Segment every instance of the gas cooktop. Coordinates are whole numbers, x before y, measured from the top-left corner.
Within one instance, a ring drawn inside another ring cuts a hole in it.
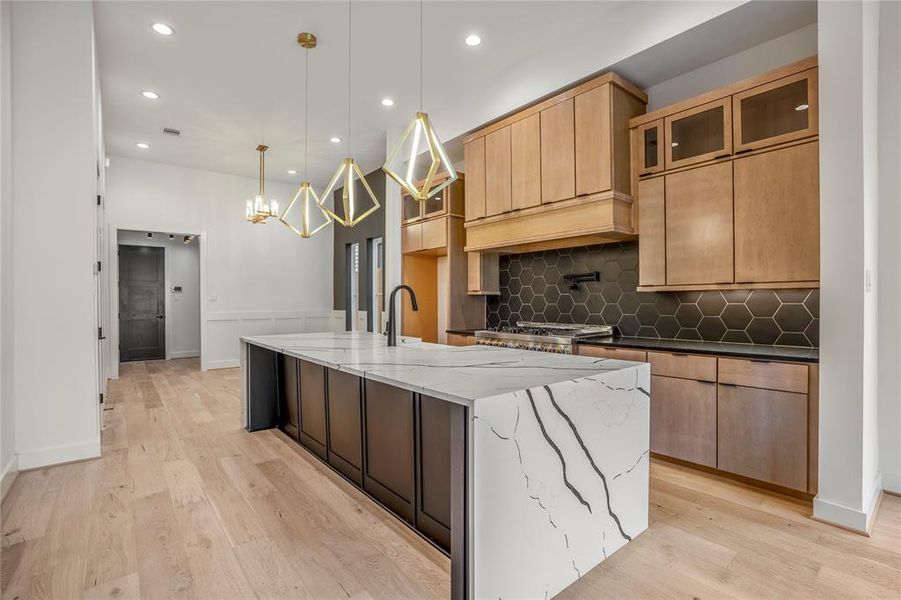
[[[475,335],[477,344],[517,348],[540,350],[564,353],[571,353],[573,344],[584,337],[613,336],[613,327],[605,325],[601,326],[551,323],[530,322],[520,321],[515,326],[495,327],[476,331]]]

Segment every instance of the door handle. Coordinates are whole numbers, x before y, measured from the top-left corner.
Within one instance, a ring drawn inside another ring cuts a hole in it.
[[[157,315],[157,317],[156,318],[161,320],[165,318],[165,315]]]

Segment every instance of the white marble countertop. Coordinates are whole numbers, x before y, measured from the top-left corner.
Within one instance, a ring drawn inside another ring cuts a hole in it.
[[[327,332],[241,337],[242,341],[363,377],[446,400],[469,405],[479,399],[636,367],[643,363],[484,346],[457,347],[423,342],[417,338],[399,337],[397,347],[388,347],[384,335],[364,332]]]

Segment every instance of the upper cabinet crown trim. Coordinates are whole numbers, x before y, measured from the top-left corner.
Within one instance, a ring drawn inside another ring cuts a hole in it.
[[[506,116],[464,137],[463,143],[466,144],[523,119],[540,112],[559,103],[572,99],[581,94],[608,83],[615,85],[647,104],[648,97],[644,91],[630,82],[624,79],[614,72],[611,71],[571,87],[555,92],[541,100],[517,109]]]
[[[691,108],[703,103],[724,99],[728,97],[773,81],[780,78],[790,76],[818,66],[818,59],[815,55],[796,62],[711,91],[665,107],[657,110],[634,117],[629,123],[631,129],[649,122],[666,117]]]

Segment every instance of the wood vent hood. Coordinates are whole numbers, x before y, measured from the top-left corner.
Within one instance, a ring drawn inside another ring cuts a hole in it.
[[[611,71],[534,104],[468,135],[464,140],[467,183],[465,198],[466,251],[482,253],[513,253],[615,242],[635,238],[638,224],[632,202],[632,188],[629,119],[645,113],[647,97],[642,90]]]

